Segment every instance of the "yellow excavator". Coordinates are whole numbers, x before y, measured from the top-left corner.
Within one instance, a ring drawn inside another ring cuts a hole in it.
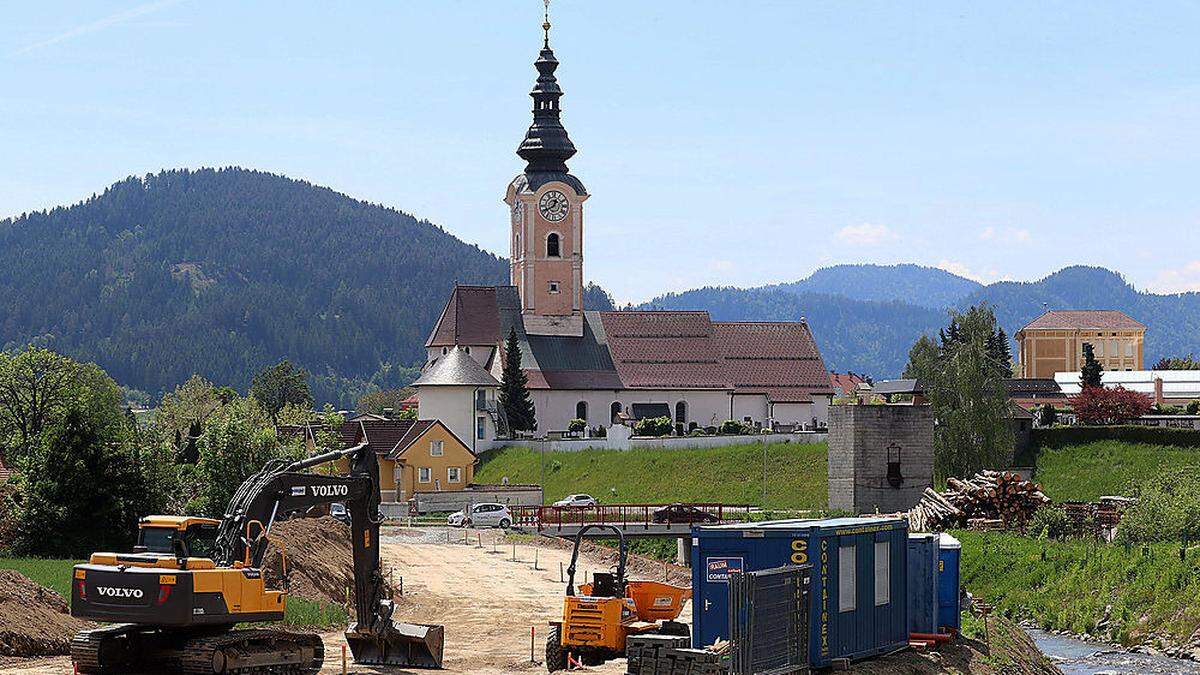
[[[149,516],[140,521],[138,542],[132,553],[94,553],[87,563],[74,566],[70,611],[74,617],[113,624],[79,632],[71,642],[71,656],[78,673],[168,672],[210,675],[264,673],[317,674],[323,662],[324,649],[320,636],[267,627],[241,627],[249,623],[279,622],[284,618],[287,601],[287,577],[282,591],[267,590],[261,570],[272,526],[281,516],[337,502],[345,503],[349,514],[353,556],[355,619],[344,634],[356,662],[363,664],[441,668],[445,632],[442,626],[400,623],[390,619],[395,608],[380,568],[379,533],[381,524],[377,458],[365,443],[294,462],[276,460],[246,480],[235,492],[221,520],[178,516]],[[348,475],[314,474],[304,470],[346,457],[349,461]]]

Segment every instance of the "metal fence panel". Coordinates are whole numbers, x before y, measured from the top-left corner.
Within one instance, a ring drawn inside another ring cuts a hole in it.
[[[735,675],[767,675],[807,672],[809,664],[809,609],[808,596],[811,565],[781,567],[758,571],[731,574],[729,581],[730,642],[732,655],[731,672]]]

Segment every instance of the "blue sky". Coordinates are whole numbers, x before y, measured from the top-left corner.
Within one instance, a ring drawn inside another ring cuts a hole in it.
[[[551,9],[566,125],[580,151],[570,166],[589,188],[584,273],[627,301],[702,285],[755,285],[801,278],[818,267],[841,262],[912,262],[940,266],[981,280],[1038,278],[1068,263],[1102,264],[1122,272],[1140,288],[1166,292],[1200,289],[1200,68],[1200,2],[734,2],[715,0],[557,0]],[[503,189],[522,164],[513,153],[528,123],[542,4],[536,0],[317,3],[196,0],[57,2],[7,3],[0,33],[0,216],[72,203],[125,176],[167,168],[237,165],[283,173],[416,214],[496,253],[508,253]]]

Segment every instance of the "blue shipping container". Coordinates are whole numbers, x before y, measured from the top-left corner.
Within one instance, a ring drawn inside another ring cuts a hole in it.
[[[938,621],[939,605],[938,594],[939,572],[938,534],[909,534],[907,550],[908,556],[908,602],[909,620],[908,625],[910,633],[938,633]]]
[[[951,535],[943,533],[939,535],[938,592],[938,626],[951,628],[961,630],[960,585],[960,571],[961,543]]]
[[[813,564],[810,592],[810,666],[825,667],[835,659],[858,659],[898,649],[908,644],[907,559],[907,521],[897,518],[842,518],[825,520],[793,520],[693,528],[692,552],[693,628],[694,645],[709,645],[719,638],[729,640],[729,574],[738,571],[754,571],[795,564]]]

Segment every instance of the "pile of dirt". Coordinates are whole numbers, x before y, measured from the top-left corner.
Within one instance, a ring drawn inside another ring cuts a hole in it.
[[[0,569],[0,656],[33,656],[69,654],[69,642],[75,633],[93,625],[70,616],[67,604],[58,594],[32,581],[15,570]]]
[[[263,571],[268,588],[278,589],[282,587],[281,553],[286,550],[286,570],[290,580],[289,594],[311,600],[339,604],[347,602],[347,588],[353,593],[353,561],[349,526],[331,517],[325,516],[318,518],[300,518],[277,523],[272,527],[269,544],[263,564]]]

